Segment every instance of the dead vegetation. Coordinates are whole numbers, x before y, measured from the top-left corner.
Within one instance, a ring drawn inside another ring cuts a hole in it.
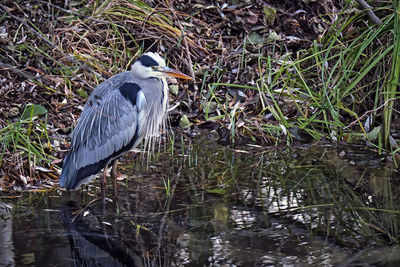
[[[295,120],[299,113],[310,117],[316,111],[304,96],[300,98],[287,91],[285,85],[286,81],[292,79],[293,66],[299,67],[310,62],[316,64],[314,59],[305,60],[302,52],[312,50],[313,44],[319,44],[327,35],[332,26],[339,27],[338,18],[344,7],[341,1],[242,1],[236,4],[222,1],[165,1],[161,2],[120,0],[116,1],[89,1],[85,3],[58,1],[27,0],[23,1],[2,1],[0,5],[0,96],[0,137],[2,141],[2,159],[0,167],[0,188],[10,188],[46,186],[52,187],[57,181],[56,169],[60,167],[63,156],[67,148],[71,126],[75,123],[86,98],[97,84],[117,73],[130,68],[130,64],[144,51],[158,51],[165,55],[173,67],[192,75],[195,79],[194,84],[183,84],[178,92],[171,92],[171,104],[176,106],[172,113],[172,125],[176,127],[183,118],[189,119],[182,126],[196,125],[219,130],[221,143],[236,143],[244,137],[259,142],[277,142],[282,135],[301,139],[301,135],[288,130],[305,130],[298,125],[285,124],[278,119]],[[48,111],[44,114],[37,114],[34,110],[26,121],[21,121],[21,116],[28,103],[40,105]],[[332,135],[330,130],[317,131],[314,125],[306,127],[306,134],[315,138]],[[24,144],[18,136],[28,135],[30,142],[37,144],[37,150],[23,149]],[[268,84],[274,90],[286,91],[275,96],[267,93],[262,84]],[[282,73],[284,61],[300,60]],[[12,123],[20,126],[10,135],[4,129]],[[346,31],[349,35],[358,33],[355,25],[349,24]],[[360,113],[370,110],[375,104],[362,107]],[[34,131],[17,132],[28,125]],[[346,123],[354,122],[354,117],[347,115]],[[304,73],[304,80],[314,69]],[[305,107],[300,109],[296,103]],[[299,89],[291,85],[292,90]]]

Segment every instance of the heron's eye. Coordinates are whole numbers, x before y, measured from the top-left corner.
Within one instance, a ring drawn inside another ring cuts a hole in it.
[[[153,66],[151,67],[153,71],[157,71],[157,67],[155,66]]]

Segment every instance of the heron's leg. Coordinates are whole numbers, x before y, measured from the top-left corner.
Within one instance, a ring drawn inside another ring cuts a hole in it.
[[[81,194],[81,196],[80,200],[81,204],[84,202],[84,194],[83,190],[85,189],[82,189],[86,186],[82,186],[80,190]]]
[[[111,173],[111,177],[113,181],[114,196],[116,199],[118,195],[117,182],[117,166],[118,162],[116,158],[113,162]]]
[[[107,184],[106,180],[107,166],[104,167],[104,168],[102,177],[100,178],[101,192],[101,197],[103,206],[103,210],[105,210],[105,200],[106,184]]]

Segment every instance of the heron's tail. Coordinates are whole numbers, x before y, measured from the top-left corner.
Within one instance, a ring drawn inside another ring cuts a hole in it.
[[[74,151],[70,151],[65,157],[63,163],[63,167],[59,182],[60,183],[60,187],[65,188],[69,191],[69,190],[73,189],[74,190],[78,189],[81,185],[89,182],[95,178],[94,175],[104,168],[110,160],[112,156],[98,161],[92,164],[77,169],[76,164],[72,159]]]
[[[60,187],[65,188],[69,191],[70,190],[75,188],[79,181],[76,180],[78,180],[77,173],[78,172],[74,165],[72,164],[71,159],[71,153],[69,152],[65,157],[63,161],[63,165],[62,172],[59,179]]]

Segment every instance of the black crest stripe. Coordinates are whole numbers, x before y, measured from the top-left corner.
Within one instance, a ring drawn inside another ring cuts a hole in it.
[[[147,67],[158,66],[158,64],[154,59],[147,55],[144,55],[142,56],[137,60],[142,63],[143,66]]]

